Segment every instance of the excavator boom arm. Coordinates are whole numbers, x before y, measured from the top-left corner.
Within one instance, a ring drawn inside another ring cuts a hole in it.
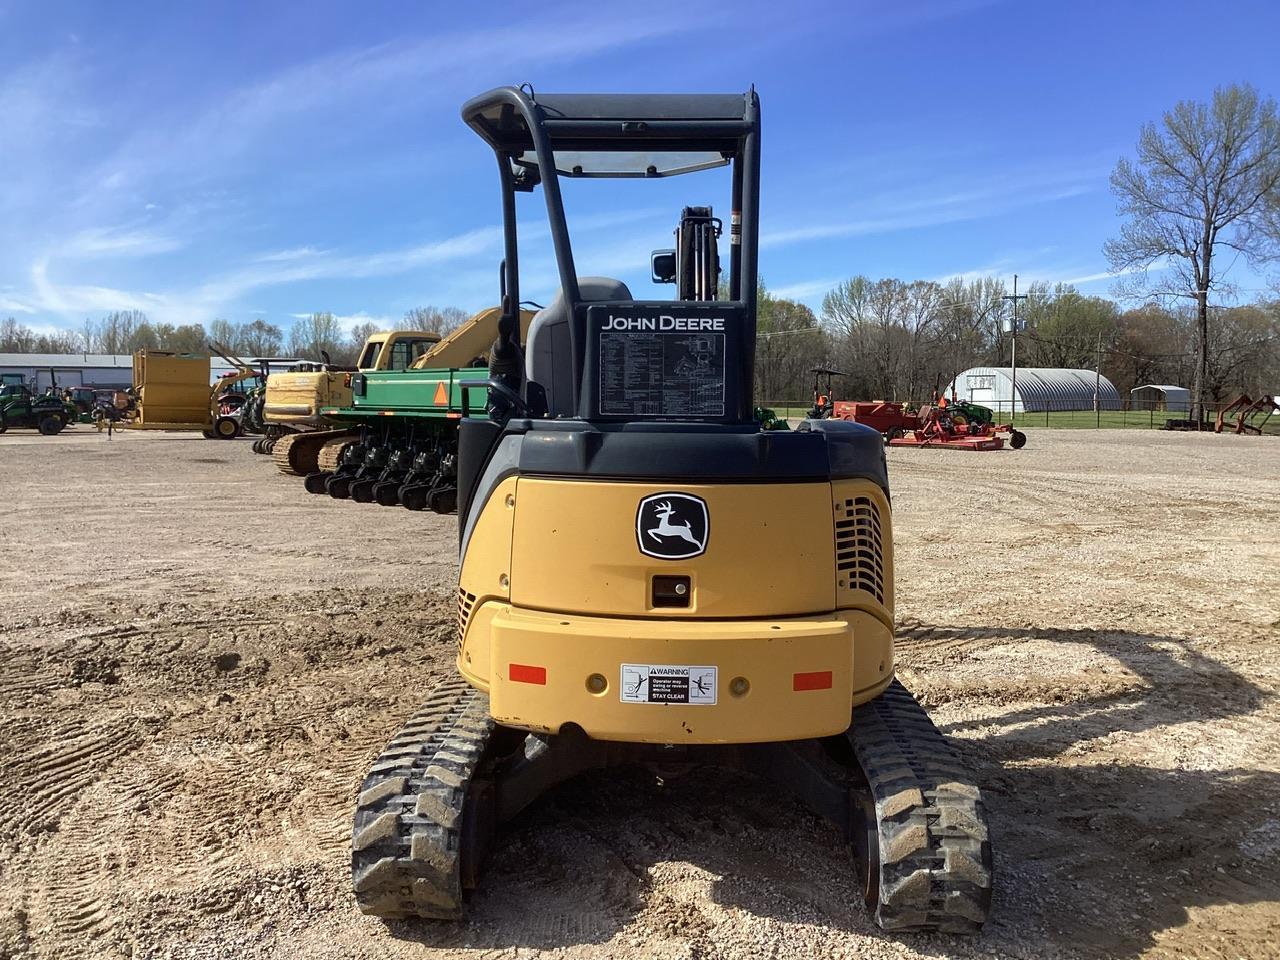
[[[477,358],[486,358],[498,332],[498,322],[502,315],[501,307],[491,307],[477,313],[449,333],[433,347],[414,362],[411,369],[465,368],[471,366]],[[520,310],[520,342],[524,342],[534,315],[532,311]]]

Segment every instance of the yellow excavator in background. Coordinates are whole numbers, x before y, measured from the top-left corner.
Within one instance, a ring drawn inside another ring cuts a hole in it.
[[[267,384],[263,418],[268,431],[266,442],[255,447],[259,452],[271,453],[279,470],[286,475],[306,476],[317,472],[322,450],[336,464],[341,457],[343,444],[329,443],[354,434],[353,428],[325,415],[324,411],[352,407],[354,375],[360,373],[448,368],[469,368],[484,363],[486,353],[496,334],[500,308],[490,308],[477,313],[444,336],[435,333],[416,331],[379,332],[371,335],[361,349],[356,368],[334,367],[326,361],[319,369],[273,374]],[[531,314],[526,312],[526,327]]]
[[[262,415],[266,433],[265,440],[255,445],[255,452],[271,454],[279,470],[287,475],[304,476],[315,471],[319,450],[329,441],[343,436],[350,431],[324,416],[323,409],[349,406],[351,401],[353,374],[364,371],[406,369],[441,341],[440,334],[422,331],[395,331],[373,333],[361,348],[355,367],[334,366],[326,356],[321,364],[303,364],[297,369],[271,375],[267,382]]]

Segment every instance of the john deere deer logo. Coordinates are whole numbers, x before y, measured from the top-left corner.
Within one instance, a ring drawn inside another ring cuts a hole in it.
[[[700,497],[683,493],[669,492],[648,496],[640,501],[636,523],[637,542],[642,553],[660,559],[675,560],[692,558],[705,552],[709,534],[709,516],[706,504]]]

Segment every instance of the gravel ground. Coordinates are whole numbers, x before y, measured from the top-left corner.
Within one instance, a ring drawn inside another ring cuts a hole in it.
[[[581,778],[547,795],[502,834],[466,924],[384,924],[356,912],[347,877],[350,808],[363,771],[435,678],[451,670],[455,539],[453,519],[308,497],[244,443],[129,432],[110,441],[81,427],[52,439],[11,431],[0,446],[0,957],[525,957],[547,952],[566,957],[1276,957],[1280,933],[1280,674],[1280,442],[1273,438],[1031,430],[1028,448],[1014,454],[893,449],[900,673],[973,766],[989,798],[998,871],[993,918],[979,938],[888,937],[874,931],[857,899],[846,849],[831,827],[749,777],[706,771],[664,784],[627,772]]]

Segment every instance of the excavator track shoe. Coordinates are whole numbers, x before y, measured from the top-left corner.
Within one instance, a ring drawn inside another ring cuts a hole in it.
[[[331,473],[337,470],[341,462],[343,452],[351,444],[356,442],[354,437],[345,433],[340,436],[334,437],[323,443],[317,455],[317,471]]]
[[[871,793],[875,822],[868,847],[867,902],[877,924],[888,931],[978,932],[988,915],[992,891],[992,855],[982,795],[965,768],[914,697],[896,679],[880,697],[856,709],[848,736]]]
[[[360,788],[352,832],[352,880],[360,911],[389,920],[413,917],[452,919],[462,916],[464,823],[469,785],[495,727],[488,715],[488,698],[457,677],[443,680],[378,758]]]
[[[319,466],[320,453],[328,442],[347,437],[347,431],[338,430],[293,433],[282,437],[269,449],[273,459],[282,474],[294,476],[305,476],[326,468]]]

